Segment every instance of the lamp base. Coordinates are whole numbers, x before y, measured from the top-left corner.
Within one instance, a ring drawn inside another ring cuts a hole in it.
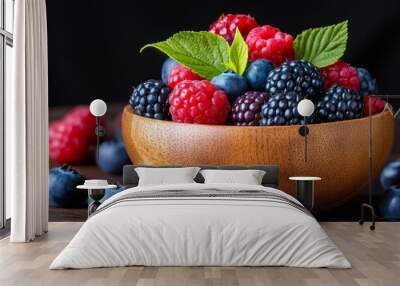
[[[375,230],[375,218],[376,218],[375,214],[375,210],[373,206],[369,204],[365,203],[364,202],[361,206],[361,219],[359,220],[359,224],[362,225],[363,225],[364,221],[365,221],[364,210],[366,207],[371,213],[371,221],[370,230]]]

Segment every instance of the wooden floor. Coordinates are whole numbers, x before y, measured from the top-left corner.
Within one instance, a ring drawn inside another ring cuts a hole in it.
[[[29,244],[10,244],[7,238],[0,240],[0,286],[35,285],[71,286],[80,285],[138,285],[142,286],[165,285],[169,286],[190,285],[225,285],[230,286],[241,285],[250,286],[273,285],[349,285],[380,285],[385,286],[400,285],[400,223],[378,222],[376,232],[370,232],[367,225],[361,226],[354,222],[327,222],[321,223],[324,228],[351,262],[354,268],[348,270],[332,269],[310,269],[279,267],[137,267],[79,270],[48,270],[48,266],[81,226],[80,222],[62,222],[58,223],[50,223],[49,233],[43,237]]]

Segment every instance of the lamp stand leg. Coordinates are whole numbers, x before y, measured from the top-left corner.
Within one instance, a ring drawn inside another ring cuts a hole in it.
[[[99,138],[100,136],[99,131],[100,121],[98,116],[96,116],[96,144],[97,142],[96,147],[96,161],[98,164],[99,158],[99,148],[100,138]]]
[[[306,163],[307,161],[308,153],[307,142],[307,138],[309,131],[307,124],[306,117],[304,117],[304,123],[298,130],[300,135],[304,137],[305,142],[304,147],[304,159]]]
[[[365,208],[369,210],[370,210],[371,216],[371,221],[370,230],[375,230],[375,221],[376,217],[375,214],[375,210],[373,206],[369,204],[365,203],[364,202],[361,206],[361,219],[359,220],[359,224],[362,226],[365,220],[365,214],[364,210]]]
[[[360,226],[364,223],[365,219],[365,214],[364,210],[366,207],[369,211],[370,209],[371,217],[371,221],[370,230],[375,230],[375,217],[376,219],[374,206],[372,204],[372,150],[372,96],[370,96],[369,99],[369,128],[368,132],[369,136],[369,148],[368,152],[369,157],[368,174],[368,203],[363,203],[361,206],[361,218],[359,221]]]
[[[305,162],[307,162],[308,153],[307,146],[307,138],[308,132],[306,132],[305,135],[305,148],[304,152],[305,156]],[[306,117],[304,117],[304,125],[307,130],[307,126]]]

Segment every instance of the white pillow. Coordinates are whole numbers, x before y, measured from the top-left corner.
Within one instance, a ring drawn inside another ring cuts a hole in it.
[[[199,172],[203,176],[205,180],[205,184],[214,183],[232,183],[241,184],[258,185],[262,185],[262,180],[266,172],[261,170],[221,170],[209,169],[205,169]]]
[[[138,185],[141,186],[155,185],[174,184],[195,183],[194,179],[198,173],[200,169],[199,167],[193,167],[171,168],[156,168],[140,167],[136,167],[135,170],[139,177]]]

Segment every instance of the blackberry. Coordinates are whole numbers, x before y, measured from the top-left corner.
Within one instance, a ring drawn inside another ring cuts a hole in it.
[[[340,85],[334,85],[328,89],[322,98],[317,102],[316,107],[316,111],[318,118],[318,122],[329,122],[352,119],[362,117],[363,111],[363,97],[351,89],[344,87]]]
[[[376,94],[378,91],[376,80],[372,76],[366,69],[362,68],[357,68],[357,72],[360,80],[360,94],[363,96],[371,95],[372,94]]]
[[[234,125],[243,126],[254,126],[259,125],[260,115],[262,105],[267,101],[269,97],[268,97],[267,93],[263,92],[253,91],[249,91],[236,99],[234,104],[232,108],[231,120]]]
[[[289,125],[304,124],[304,118],[298,113],[297,108],[298,102],[303,98],[294,92],[288,92],[285,94],[277,94],[273,96],[262,106],[261,111],[261,119],[259,123],[261,125]],[[312,116],[309,118],[307,118],[307,122],[311,124],[314,120]]]
[[[294,60],[285,62],[280,66],[271,71],[268,76],[266,86],[266,92],[273,96],[279,94],[285,94],[291,91],[295,92],[303,98],[316,99],[320,93],[323,85],[323,78],[318,68],[304,60]]]
[[[168,97],[171,89],[160,80],[150,79],[140,84],[135,88],[134,88],[129,100],[129,102],[133,109],[135,114],[151,118],[158,119],[169,119],[169,104]]]

